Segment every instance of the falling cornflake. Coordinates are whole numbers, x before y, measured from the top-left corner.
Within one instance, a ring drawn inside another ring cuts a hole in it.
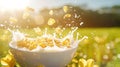
[[[63,10],[66,14],[67,13],[69,9],[68,10],[68,6],[63,6]]]
[[[41,29],[38,27],[36,28],[34,28],[35,33],[39,33],[40,34],[41,33]]]
[[[53,10],[50,10],[49,13],[49,15],[53,15]]]
[[[28,7],[25,9],[25,13],[24,11],[22,18],[25,19],[29,18],[31,13],[35,12],[34,11],[34,9],[30,7]]]
[[[14,17],[10,17],[9,20],[9,22],[14,23],[18,22],[18,20]]]
[[[56,27],[58,28],[55,28],[55,33],[59,34],[62,33],[62,29],[60,27]]]
[[[63,18],[65,19],[66,18],[70,18],[71,16],[71,14],[65,14]]]
[[[48,23],[48,25],[52,25],[56,22],[55,19],[51,18],[49,18]]]

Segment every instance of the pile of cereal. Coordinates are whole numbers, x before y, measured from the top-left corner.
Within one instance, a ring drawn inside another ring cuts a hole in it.
[[[25,38],[19,41],[17,41],[17,46],[21,48],[25,47],[26,48],[30,50],[32,50],[36,48],[38,47],[36,46],[39,46],[43,48],[50,47],[55,47],[53,46],[61,47],[65,47],[70,48],[71,47],[70,44],[70,39],[67,38],[63,40],[55,39],[45,37],[42,37],[38,38]]]

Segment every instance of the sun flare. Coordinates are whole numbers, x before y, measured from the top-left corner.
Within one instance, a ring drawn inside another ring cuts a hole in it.
[[[0,0],[0,10],[15,10],[18,9],[16,10],[23,9],[29,5],[29,0]]]

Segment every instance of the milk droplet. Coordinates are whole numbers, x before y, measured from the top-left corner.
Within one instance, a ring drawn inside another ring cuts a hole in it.
[[[80,22],[80,26],[82,26],[84,23],[85,22]]]

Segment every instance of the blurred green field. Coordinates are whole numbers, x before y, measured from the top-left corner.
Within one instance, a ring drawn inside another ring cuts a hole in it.
[[[79,32],[80,34],[79,38],[82,38],[84,36],[88,36],[88,39],[84,40],[81,42],[80,42],[77,52],[75,54],[74,59],[78,60],[78,59],[82,58],[86,59],[90,59],[90,58],[94,59],[96,64],[97,64],[101,67],[120,67],[120,47],[119,49],[120,45],[120,28],[79,28],[75,33]],[[10,41],[12,36],[10,32],[9,31],[4,29],[0,29],[0,58],[4,57],[7,53],[9,49],[8,44]],[[30,36],[35,36],[39,34],[35,34],[33,29],[22,29],[21,31],[27,34],[30,34]],[[66,33],[71,29],[66,29],[68,30],[64,30],[66,31],[62,33],[65,35],[66,35]],[[54,30],[50,29],[48,31],[49,33],[53,33],[51,32]],[[71,62],[71,64],[73,63],[75,62]]]

